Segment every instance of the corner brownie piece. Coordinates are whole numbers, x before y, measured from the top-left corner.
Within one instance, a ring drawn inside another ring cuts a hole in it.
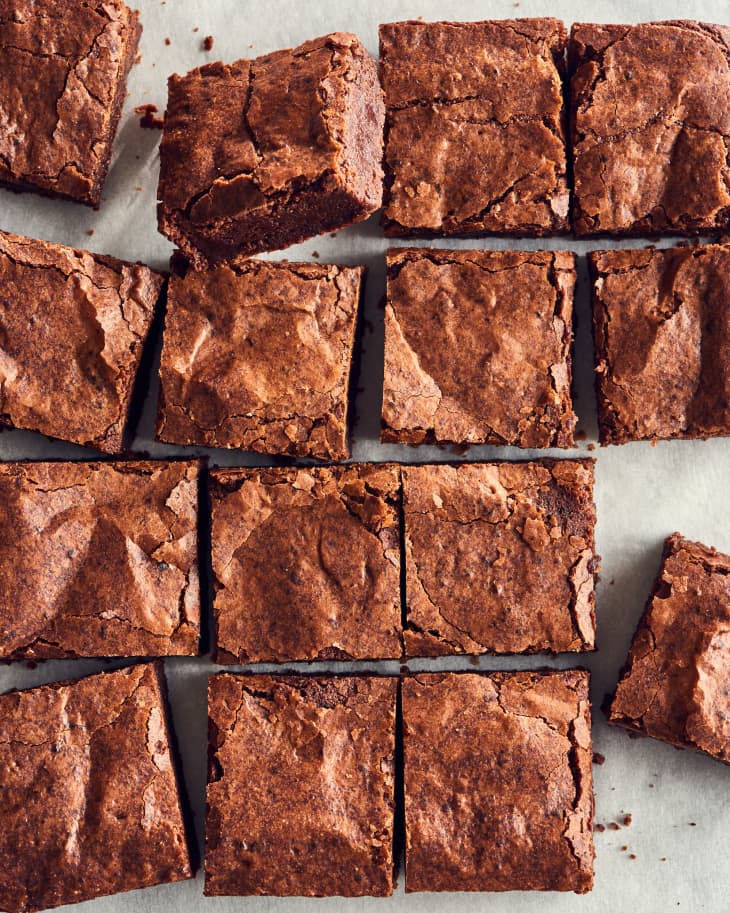
[[[161,163],[158,214],[159,230],[177,244],[197,268],[218,260],[241,259],[254,253],[286,247],[313,236],[364,220],[380,206],[382,197],[382,150],[384,111],[376,64],[354,34],[335,33],[307,42],[297,48],[231,64],[213,63],[169,79],[169,95],[160,154]]]
[[[730,435],[730,353],[726,345],[730,332],[730,246],[710,245],[661,250],[646,249],[599,251],[588,254],[593,281],[593,318],[600,441],[604,444],[619,444],[634,440],[672,438],[702,438]]]
[[[198,462],[36,463],[0,463],[0,624],[0,658],[33,660],[63,657],[197,655],[200,631],[200,593],[197,550]]]
[[[575,255],[565,251],[463,251],[406,248],[387,251],[387,297],[385,317],[385,363],[381,441],[412,444],[439,443],[511,445],[530,448],[572,447],[576,419],[571,402],[571,355],[573,294],[575,283]]]
[[[730,138],[730,28],[687,20],[623,25],[574,24],[569,45],[571,77],[571,134],[574,180],[573,227],[578,236],[605,234],[624,235],[695,233],[727,229],[730,225],[730,174],[726,157]]]
[[[403,681],[406,842],[406,891],[502,891],[519,890],[590,891],[593,885],[592,790],[589,677],[586,671],[571,670],[560,672],[527,672],[480,674],[418,674]]]
[[[112,147],[126,93],[127,76],[134,61],[142,28],[136,11],[129,10],[120,0],[94,0],[82,3],[65,0],[0,0],[0,185],[17,191],[32,190],[46,195],[74,200],[98,208],[112,155]]]
[[[349,385],[360,295],[365,269],[313,263],[266,262],[251,260],[235,268],[227,263],[207,272],[188,270],[185,275],[171,277],[160,371],[161,383],[157,432],[159,440],[184,445],[247,449],[261,452],[335,460],[349,456],[348,423]]]
[[[162,667],[142,665],[0,696],[0,743],[5,746],[0,762],[0,859],[0,908],[9,913],[34,913],[43,909],[192,877],[170,736]]]
[[[214,579],[218,661],[244,663],[323,659],[359,659],[396,658],[401,655],[400,560],[400,479],[398,469],[390,465],[355,465],[343,467],[318,468],[224,469],[212,472],[212,564]]]
[[[164,277],[145,266],[0,231],[0,424],[30,430],[112,453],[119,452],[127,445],[126,434],[134,383]]]
[[[697,750],[730,764],[730,693],[728,686],[730,671],[730,557],[699,543],[686,540],[677,532],[665,540],[661,567],[651,595],[634,637],[628,659],[609,709],[608,722],[683,747]]]
[[[595,644],[594,586],[599,561],[594,551],[593,461],[546,461],[541,462],[403,466],[404,540],[406,575],[406,623],[404,635],[407,656],[459,653],[526,653],[594,650]]]
[[[205,895],[346,896],[391,896],[394,878],[393,839],[396,678],[356,677],[278,677],[219,674],[209,680],[210,762],[206,817]]]
[[[428,236],[500,234],[539,236],[565,232],[568,228],[569,189],[567,181],[562,78],[567,35],[564,25],[556,19],[541,18],[482,22],[398,22],[380,26],[381,76],[386,99],[385,192],[383,223],[387,236]]]

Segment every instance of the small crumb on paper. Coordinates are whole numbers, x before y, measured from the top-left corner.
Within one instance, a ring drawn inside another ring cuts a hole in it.
[[[156,105],[152,104],[146,104],[135,107],[134,112],[140,116],[140,127],[148,129],[162,129],[165,120],[156,116],[158,109]]]
[[[606,759],[604,755],[598,752],[593,752],[592,760],[593,764],[601,766],[605,763]]]
[[[204,51],[208,52],[212,50],[214,45],[214,37],[209,35],[204,38],[202,43]]]

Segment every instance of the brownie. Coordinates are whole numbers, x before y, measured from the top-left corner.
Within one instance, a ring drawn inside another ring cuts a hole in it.
[[[408,656],[460,653],[519,653],[581,651],[595,648],[594,582],[599,562],[594,550],[593,460],[410,466],[402,468],[405,536],[406,602],[405,648]]]
[[[161,666],[147,664],[0,696],[0,741],[5,747],[0,762],[0,859],[0,908],[11,913],[27,913],[130,890],[192,878],[181,805],[180,787],[174,767]]]
[[[403,681],[404,773],[406,832],[406,892],[541,890],[587,892],[593,887],[592,790],[589,674],[583,670],[547,672],[463,673],[418,674]]]
[[[669,438],[702,438],[730,435],[730,351],[726,342],[730,334],[730,244],[658,250],[648,249],[597,251],[588,255],[593,281],[593,318],[600,443],[619,444],[634,440]]]
[[[348,896],[386,896],[392,894],[394,879],[393,839],[396,678],[354,677],[278,677],[219,674],[209,680],[210,765],[207,798],[205,877],[205,895]]]
[[[385,314],[385,359],[381,441],[412,444],[437,443],[514,445],[527,448],[572,447],[576,419],[571,402],[571,350],[575,255],[565,251],[463,251],[405,248],[387,251],[387,298]]]
[[[198,464],[194,462],[159,462],[100,463],[58,462],[0,463],[0,624],[0,659],[43,659],[63,657],[197,655],[200,635],[200,592],[197,551]]]
[[[574,24],[569,44],[572,155],[574,180],[573,227],[577,235],[639,235],[699,233],[730,228],[730,176],[727,159],[730,140],[730,27],[689,21],[672,21],[622,25]]]
[[[160,154],[161,162],[158,215],[159,229],[182,249],[197,268],[221,259],[230,260],[289,246],[312,236],[360,222],[382,205],[382,153],[384,109],[375,63],[355,35],[335,33],[252,60],[210,64],[169,80],[169,94]]]
[[[157,433],[160,440],[185,445],[246,449],[267,453],[335,460],[349,456],[348,422],[349,386],[359,302],[365,269],[310,263],[268,262],[252,260],[235,267],[224,263],[209,271],[192,271],[171,278],[160,374],[161,382]]]
[[[0,231],[0,425],[30,430],[111,453],[119,452],[128,444],[128,425],[134,382],[165,277],[145,266]]]
[[[730,557],[699,543],[686,540],[677,532],[666,539],[659,574],[632,643],[628,659],[609,709],[609,722],[675,745],[704,752],[719,760],[730,763],[730,691],[727,686],[730,675]]]
[[[0,185],[16,191],[31,190],[46,195],[74,200],[98,208],[112,155],[112,147],[126,94],[127,75],[134,61],[142,28],[136,11],[129,10],[120,0],[91,0],[83,3],[64,0],[0,0]]]
[[[556,19],[537,18],[480,22],[399,22],[380,26],[380,70],[386,101],[385,192],[383,223],[386,235],[415,237],[493,234],[540,236],[568,231],[569,190],[567,180],[562,78],[567,35],[564,25]]]
[[[327,468],[220,469],[212,472],[212,563],[214,579],[218,661],[241,663],[325,659],[349,660],[399,657],[401,653],[400,556],[400,474],[394,466],[358,464]]]

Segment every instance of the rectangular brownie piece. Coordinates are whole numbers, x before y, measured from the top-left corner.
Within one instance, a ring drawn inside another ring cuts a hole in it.
[[[571,359],[573,296],[576,275],[574,254],[564,251],[460,251],[414,248],[389,249],[387,256],[387,296],[385,316],[385,359],[381,441],[412,444],[438,443],[510,445],[531,448],[572,447],[576,420],[571,401]]]
[[[586,671],[573,670],[558,672],[513,672],[485,674],[418,674],[403,681],[404,773],[406,832],[406,891],[485,891],[538,890],[588,892],[593,886],[592,789],[589,677]]]
[[[102,189],[111,162],[112,147],[126,93],[127,76],[134,61],[142,28],[136,11],[128,9],[120,0],[94,0],[82,3],[65,0],[0,0],[0,185],[17,191],[30,190],[99,207]]]
[[[213,63],[169,79],[169,95],[161,146],[158,218],[160,231],[178,245],[197,268],[215,261],[242,259],[254,253],[286,247],[313,236],[363,220],[380,206],[382,197],[382,153],[384,110],[375,62],[355,35],[335,32],[292,49],[230,64]]]
[[[665,540],[660,571],[633,640],[627,662],[609,709],[609,722],[680,747],[697,750],[730,764],[730,637],[730,556],[674,533]]]
[[[252,260],[235,267],[225,263],[209,271],[189,271],[171,277],[161,364],[158,439],[170,443],[253,450],[266,453],[334,460],[349,457],[348,418],[350,373],[364,269],[314,263],[267,262]]]
[[[730,224],[730,180],[726,153],[730,140],[730,28],[691,21],[665,21],[625,25],[573,24],[569,46],[572,157],[574,178],[573,227],[577,235],[640,235],[697,233],[727,229]]]
[[[400,474],[394,466],[356,464],[344,467],[314,468],[215,469],[212,473],[212,562],[215,592],[214,610],[217,629],[217,661],[242,663],[326,659],[398,658],[401,654],[400,557]]]
[[[33,431],[111,453],[118,453],[128,445],[127,427],[136,375],[165,277],[146,266],[0,231],[0,424]]]
[[[394,873],[393,844],[395,721],[397,679],[363,676],[279,677],[220,674],[209,679],[210,768],[207,794],[205,895],[346,896],[389,896],[393,890]]]
[[[595,648],[594,584],[599,564],[594,545],[593,460],[544,462],[409,466],[402,468],[406,589],[405,649],[408,656],[460,653],[519,653],[581,651]]]
[[[648,249],[598,251],[588,254],[592,279],[594,336],[600,441],[604,444],[619,444],[634,440],[673,438],[702,438],[730,435],[730,352],[726,343],[730,335],[730,245],[709,245],[658,250]]]
[[[200,635],[200,595],[197,542],[199,464],[195,462],[119,462],[113,463],[29,462],[0,464],[0,648],[0,658],[33,660],[63,657],[197,655]]]
[[[181,786],[175,771],[162,666],[147,664],[0,696],[0,743],[5,746],[0,763],[0,908],[9,913],[27,913],[192,877],[181,804]]]
[[[380,71],[386,100],[385,191],[383,222],[387,236],[432,236],[498,234],[539,236],[567,232],[569,195],[566,172],[565,122],[562,81],[567,34],[563,23],[553,18],[539,18],[480,22],[397,22],[380,26]]]

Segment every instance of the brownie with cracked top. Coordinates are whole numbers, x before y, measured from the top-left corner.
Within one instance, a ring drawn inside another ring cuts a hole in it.
[[[558,672],[523,672],[480,674],[418,674],[403,680],[403,693],[406,891],[491,891],[536,890],[588,892],[593,886],[592,789],[589,677],[586,671],[573,670]]]
[[[298,660],[398,658],[401,654],[400,558],[400,476],[396,466],[357,464],[343,467],[311,468],[216,469],[212,473],[212,562],[215,592],[214,608],[217,631],[217,658],[219,662],[277,662]]]
[[[632,643],[627,662],[609,708],[608,722],[681,747],[697,750],[730,764],[730,692],[727,685],[730,675],[730,556],[674,533],[666,539],[659,574]]]
[[[190,271],[171,277],[160,371],[161,384],[157,433],[159,439],[170,443],[253,450],[266,453],[334,460],[349,456],[348,423],[349,385],[358,311],[365,269],[314,263],[269,262],[250,260],[236,267],[224,263],[208,271]]]
[[[592,279],[594,339],[600,440],[604,444],[619,444],[641,439],[700,438],[730,435],[730,245],[708,245],[693,247],[599,251],[588,254]]]
[[[112,147],[126,93],[127,76],[134,61],[142,28],[136,11],[128,9],[120,0],[94,0],[82,3],[65,0],[0,0],[0,185],[17,191],[28,190],[73,200],[98,208],[112,156]]]
[[[569,191],[566,172],[565,121],[562,81],[567,34],[563,23],[553,18],[537,18],[480,22],[397,22],[380,26],[380,70],[386,104],[384,229],[387,235],[409,237],[494,234],[541,236],[568,231]]]
[[[200,593],[197,552],[198,492],[199,463],[195,462],[129,462],[33,462],[0,464],[0,603],[0,659],[38,659],[107,656],[197,655],[200,635]]]
[[[178,245],[197,268],[216,261],[241,259],[254,253],[286,247],[313,236],[361,221],[379,208],[382,198],[382,154],[384,109],[376,65],[355,34],[335,33],[306,42],[299,47],[229,64],[213,63],[169,79],[169,94],[161,148],[158,218],[160,231]]]
[[[146,266],[0,231],[0,425],[29,430],[115,454],[128,445],[128,423],[133,391],[145,343],[165,277]]]
[[[176,775],[162,666],[150,664],[0,695],[0,744],[6,746],[0,759],[0,859],[0,908],[9,913],[27,913],[192,877],[181,802],[181,782]]]
[[[205,895],[346,896],[389,896],[394,890],[393,838],[395,723],[397,679],[365,676],[279,677],[218,674],[209,680],[209,771],[206,826]]]
[[[459,251],[413,248],[389,249],[387,256],[387,296],[385,314],[385,359],[381,441],[413,444],[438,443],[514,445],[527,448],[572,447],[576,420],[571,401],[571,355],[573,299],[575,276],[575,255],[565,251]]]
[[[409,466],[402,468],[406,590],[405,649],[408,656],[460,653],[518,653],[583,651],[595,648],[594,583],[599,564],[594,545],[593,460],[544,462]]]
[[[665,21],[630,25],[576,24],[572,27],[568,53],[571,76],[571,134],[574,186],[572,223],[576,235],[642,235],[698,233],[728,229],[730,225],[730,168],[727,157],[730,140],[730,27],[690,21]]]

